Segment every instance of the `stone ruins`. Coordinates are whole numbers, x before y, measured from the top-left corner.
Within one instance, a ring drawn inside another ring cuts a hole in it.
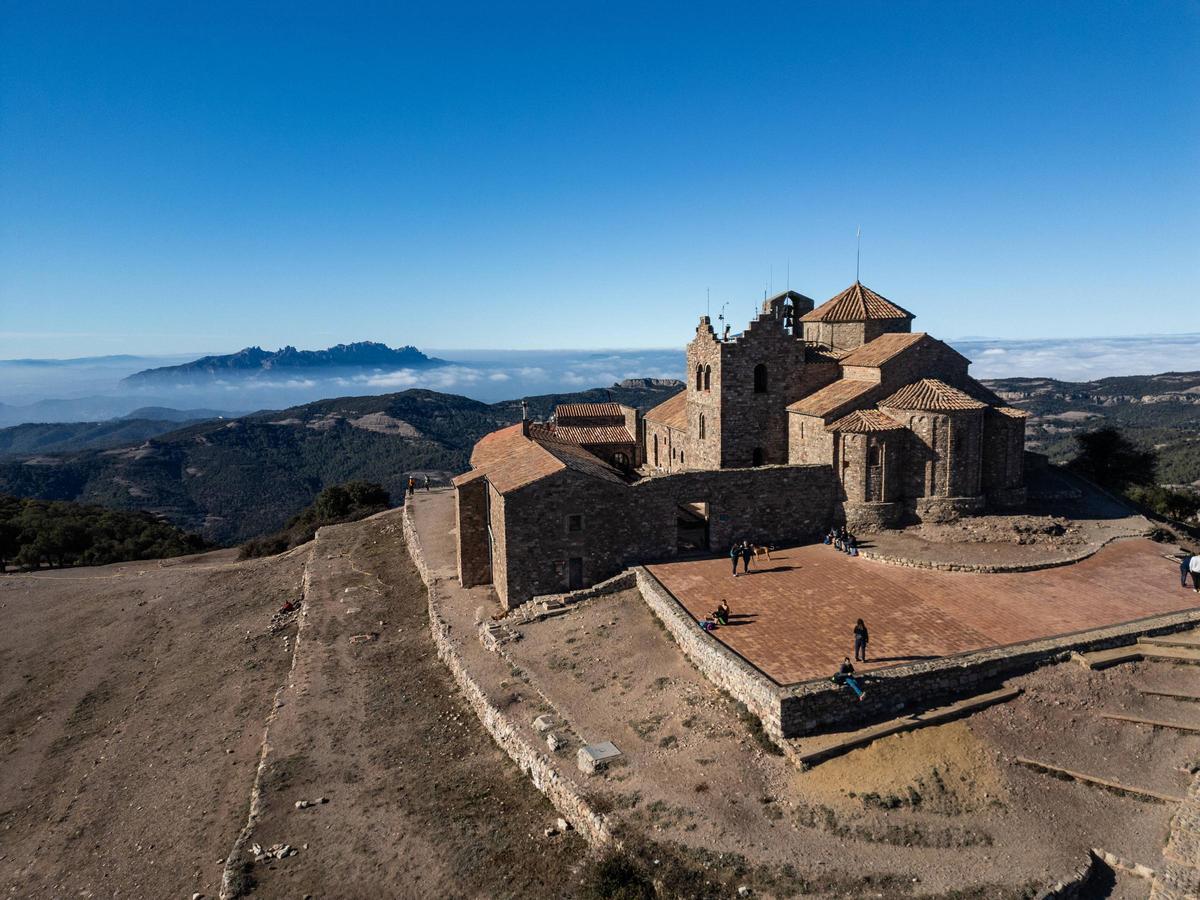
[[[508,609],[533,597],[591,586],[635,564],[725,549],[734,541],[780,544],[811,539],[836,522],[857,530],[888,528],[915,521],[941,521],[1021,504],[1025,497],[1023,462],[1026,413],[1010,407],[967,373],[970,361],[941,341],[911,328],[914,315],[857,282],[820,306],[794,290],[770,297],[742,334],[717,334],[705,315],[687,347],[687,388],[646,413],[614,403],[560,405],[549,423],[525,421],[484,436],[472,451],[472,470],[455,479],[459,578],[464,587],[491,583]]]

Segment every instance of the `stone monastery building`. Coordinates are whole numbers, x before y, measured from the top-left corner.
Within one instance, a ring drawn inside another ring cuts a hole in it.
[[[472,471],[455,478],[460,581],[465,586],[492,583],[506,608],[536,596],[589,586],[633,565],[688,553],[723,552],[735,541],[782,543],[811,539],[838,521],[860,530],[953,518],[1024,502],[1024,412],[1011,408],[968,374],[969,361],[943,342],[910,328],[914,315],[857,282],[821,306],[791,290],[764,301],[761,311],[741,335],[718,335],[705,315],[687,346],[687,388],[646,413],[614,403],[564,405],[549,423],[525,421],[482,437],[472,452]]]

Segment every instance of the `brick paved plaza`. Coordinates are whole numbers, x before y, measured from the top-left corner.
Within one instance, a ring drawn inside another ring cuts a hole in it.
[[[823,544],[774,551],[772,561],[752,562],[750,575],[731,576],[729,558],[677,562],[650,566],[649,570],[694,616],[703,617],[725,598],[735,619],[713,635],[781,685],[831,675],[845,656],[853,656],[852,627],[861,616],[870,630],[870,661],[862,670],[1092,629],[1198,606],[1196,594],[1179,586],[1178,565],[1164,557],[1164,547],[1143,538],[1114,543],[1082,563],[1039,571],[1007,574],[969,574],[900,567],[845,555]]]

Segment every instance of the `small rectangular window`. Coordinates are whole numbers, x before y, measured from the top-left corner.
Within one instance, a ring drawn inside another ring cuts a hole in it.
[[[583,529],[582,515],[578,514],[574,514],[567,517],[567,532],[581,532]]]

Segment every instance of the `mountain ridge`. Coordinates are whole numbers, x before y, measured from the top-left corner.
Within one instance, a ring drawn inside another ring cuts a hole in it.
[[[124,377],[120,383],[130,386],[141,386],[162,381],[208,379],[224,376],[244,377],[287,370],[299,370],[357,368],[426,368],[448,365],[447,361],[428,356],[410,344],[396,349],[374,341],[361,341],[348,344],[338,344],[323,350],[300,350],[290,344],[274,351],[268,351],[257,346],[247,347],[232,354],[206,356],[183,364],[146,369]]]

